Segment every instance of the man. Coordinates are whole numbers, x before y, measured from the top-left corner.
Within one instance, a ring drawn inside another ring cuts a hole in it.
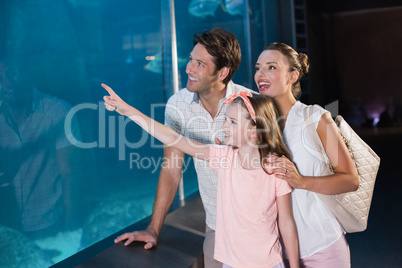
[[[236,38],[233,34],[223,29],[212,29],[195,35],[194,44],[186,70],[188,75],[187,86],[172,96],[168,101],[165,113],[165,124],[178,133],[204,143],[214,143],[216,139],[223,140],[222,126],[225,120],[226,105],[224,103],[225,99],[235,91],[249,90],[241,86],[234,84],[231,80],[240,63],[241,57],[240,47]],[[128,245],[134,241],[142,241],[146,243],[144,248],[149,249],[156,245],[158,236],[168,211],[176,195],[179,183],[181,179],[184,153],[174,148],[164,146],[164,153],[165,162],[161,169],[153,211],[152,219],[146,230],[138,231],[124,234],[115,239],[115,243],[128,239],[124,245]],[[197,173],[200,194],[206,213],[206,234],[204,244],[204,257],[205,267],[222,267],[222,264],[214,260],[214,245],[217,185],[217,175],[215,171],[211,171],[207,162],[194,158],[194,162]]]
[[[73,147],[66,135],[64,127],[64,120],[71,106],[64,101],[52,96],[44,94],[29,86],[12,63],[0,59],[0,193],[2,204],[10,204],[0,211],[0,223],[21,231],[32,238],[55,234],[60,229],[61,225],[66,218],[66,212],[71,213],[71,205],[70,192],[72,169],[71,163]],[[73,121],[71,132],[74,137],[80,137],[77,121]]]

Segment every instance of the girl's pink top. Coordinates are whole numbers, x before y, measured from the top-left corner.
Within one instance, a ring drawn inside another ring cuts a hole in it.
[[[211,145],[210,150],[210,168],[217,171],[218,175],[217,214],[215,241],[215,259],[233,267],[273,267],[282,261],[282,249],[279,240],[279,234],[277,222],[277,210],[276,197],[291,193],[292,189],[286,182],[264,172],[262,168],[250,170],[243,169],[237,154],[238,150],[228,146]]]

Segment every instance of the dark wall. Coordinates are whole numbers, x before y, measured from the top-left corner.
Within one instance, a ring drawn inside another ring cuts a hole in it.
[[[307,0],[309,45],[309,56],[311,65],[310,80],[311,102],[318,103],[324,105],[336,100],[340,100],[340,112],[347,117],[355,125],[362,125],[369,118],[377,118],[388,106],[391,117],[396,115],[394,111],[400,109],[402,98],[402,80],[400,76],[400,59],[402,59],[402,32],[399,28],[402,24],[402,1],[383,1],[379,3],[375,1],[341,1],[336,2]]]
[[[340,0],[336,1],[330,0],[306,0],[306,4],[309,6],[310,10],[316,13],[331,13],[347,11],[354,11],[359,10],[374,9],[388,7],[396,7],[402,5],[402,0],[380,0],[382,1],[376,0]]]

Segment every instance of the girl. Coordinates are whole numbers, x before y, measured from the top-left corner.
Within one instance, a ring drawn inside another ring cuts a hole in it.
[[[223,127],[225,135],[225,143],[231,146],[217,145],[206,145],[177,134],[172,130],[146,116],[123,101],[111,88],[102,84],[111,96],[104,96],[106,109],[127,116],[145,130],[163,143],[176,148],[190,155],[209,162],[210,168],[218,172],[217,220],[216,225],[215,259],[224,263],[224,267],[283,267],[281,245],[279,241],[279,231],[281,231],[283,241],[288,253],[291,267],[298,267],[298,246],[296,228],[291,213],[290,187],[286,182],[275,178],[264,163],[268,158],[270,154],[275,154],[289,156],[276,121],[275,109],[269,98],[244,91],[235,93],[225,101],[228,105],[226,116],[226,121]]]
[[[329,112],[314,105],[313,115],[315,127],[328,156],[335,169],[335,174],[327,176],[320,176],[328,166],[309,153],[308,148],[315,148],[314,139],[308,133],[304,115],[308,106],[296,100],[296,96],[300,93],[300,80],[303,75],[308,72],[308,64],[307,55],[295,51],[288,45],[281,43],[273,43],[266,46],[256,62],[255,80],[261,94],[272,98],[278,109],[281,120],[280,125],[283,131],[283,137],[292,155],[292,162],[284,157],[273,157],[272,165],[276,166],[280,165],[288,171],[283,174],[277,174],[276,177],[283,179],[293,187],[292,198],[293,215],[296,223],[302,262],[301,267],[336,267],[341,268],[350,266],[350,257],[349,248],[344,236],[343,228],[332,213],[324,204],[315,193],[332,195],[357,190],[359,183],[358,173],[338,130]]]

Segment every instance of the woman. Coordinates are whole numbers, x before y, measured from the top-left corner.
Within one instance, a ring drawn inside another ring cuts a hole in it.
[[[294,49],[284,43],[271,43],[264,48],[257,61],[256,66],[255,81],[261,94],[272,98],[277,107],[284,139],[292,155],[292,162],[283,157],[276,157],[274,165],[287,169],[284,175],[279,174],[276,176],[286,181],[295,189],[292,193],[293,212],[298,232],[301,262],[301,267],[336,267],[341,268],[350,266],[350,254],[348,245],[344,235],[344,230],[331,211],[326,207],[315,193],[332,195],[356,190],[359,184],[359,180],[356,168],[329,112],[317,106],[313,108],[313,115],[315,127],[327,154],[335,170],[334,175],[321,176],[327,165],[311,154],[308,149],[316,147],[313,137],[308,134],[304,113],[308,106],[296,100],[301,91],[300,80],[309,70],[308,56],[302,53],[298,54]]]

